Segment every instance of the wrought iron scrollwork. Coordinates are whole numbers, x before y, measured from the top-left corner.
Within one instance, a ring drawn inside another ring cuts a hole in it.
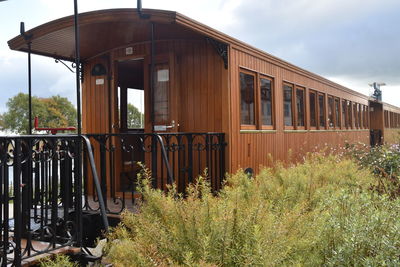
[[[222,59],[223,60],[225,69],[228,69],[228,45],[226,44],[209,37],[206,38],[206,39],[214,48],[218,54]]]

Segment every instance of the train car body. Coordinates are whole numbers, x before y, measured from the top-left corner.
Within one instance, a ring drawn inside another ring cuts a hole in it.
[[[327,146],[336,147],[349,143],[381,144],[386,139],[393,141],[400,119],[395,112],[399,112],[398,108],[377,101],[275,57],[175,12],[156,10],[116,9],[84,13],[79,15],[80,41],[80,53],[83,70],[82,77],[82,119],[84,132],[88,134],[97,133],[119,134],[140,133],[201,133],[216,132],[223,133],[226,144],[223,158],[219,159],[218,164],[224,163],[224,172],[234,172],[240,168],[250,168],[257,172],[261,166],[270,164],[268,154],[275,160],[287,161],[291,157],[299,160],[305,153],[322,149]],[[31,53],[73,61],[75,53],[73,43],[73,17],[66,17],[42,25],[27,32],[32,35]],[[143,97],[143,118],[140,126],[132,126],[132,113],[128,107],[134,91]],[[27,41],[20,35],[9,41],[10,49],[28,52]],[[151,158],[142,155],[134,159],[149,162]],[[121,159],[122,155],[116,155],[115,159]]]

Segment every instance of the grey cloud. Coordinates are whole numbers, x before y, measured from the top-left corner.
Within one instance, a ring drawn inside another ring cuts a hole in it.
[[[311,71],[326,76],[348,76],[354,78],[377,80],[382,80],[392,84],[400,84],[399,70],[400,66],[400,55],[399,51],[400,43],[400,17],[398,13],[400,9],[400,1],[346,1],[340,0],[334,1],[292,0],[274,1],[270,0],[264,1],[248,0],[243,2],[236,10],[236,24],[226,30],[234,36],[285,60]]]

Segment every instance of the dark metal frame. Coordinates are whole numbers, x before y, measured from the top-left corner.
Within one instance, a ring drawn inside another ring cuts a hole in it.
[[[213,46],[215,50],[222,59],[223,60],[225,69],[228,69],[228,45],[226,44],[209,37],[206,37],[206,40]]]
[[[225,171],[225,142],[223,133],[166,133],[160,134],[148,133],[124,134],[54,135],[0,136],[0,222],[0,266],[12,265],[19,266],[23,260],[64,247],[78,247],[84,251],[88,238],[83,221],[86,216],[97,215],[97,223],[106,231],[109,225],[107,214],[119,214],[126,208],[135,208],[136,176],[138,172],[134,170],[128,170],[131,177],[135,176],[127,188],[123,189],[117,188],[117,169],[122,160],[118,160],[118,153],[124,153],[128,156],[127,160],[133,162],[137,155],[148,155],[143,163],[148,163],[154,187],[168,191],[168,185],[177,184],[177,192],[184,194],[188,184],[194,182],[198,175],[204,175],[215,192],[221,188]],[[35,241],[47,242],[47,247],[43,249],[38,248]],[[82,158],[79,150],[83,148],[84,153]]]
[[[20,266],[23,259],[29,258],[67,246],[81,246],[82,235],[81,231],[82,197],[81,177],[77,171],[79,167],[79,156],[78,151],[81,141],[80,136],[31,136],[0,137],[0,150],[1,210],[0,214],[2,223],[0,232],[1,246],[0,252],[1,266],[15,265]],[[45,241],[48,246],[44,249],[40,249],[34,241]],[[14,210],[10,215],[10,208]],[[95,173],[92,177],[98,177]]]
[[[119,214],[122,210],[135,204],[135,193],[137,193],[137,174],[142,171],[141,165],[151,171],[152,187],[167,190],[168,185],[177,184],[177,191],[184,194],[188,184],[195,182],[198,176],[204,176],[209,182],[213,191],[217,192],[222,186],[225,173],[225,142],[224,133],[124,133],[122,134],[88,134],[87,136],[91,141],[94,156],[98,159],[97,165],[101,187],[97,192],[102,192],[104,199],[111,200],[105,202],[107,214]],[[88,185],[88,179],[85,179],[85,197],[86,209],[91,211],[98,210],[97,202],[98,196],[94,194],[95,188]],[[84,161],[84,177],[88,177],[86,164]],[[130,167],[125,167],[124,163],[128,163]],[[144,160],[138,163],[138,158]],[[123,180],[128,183],[124,185]]]

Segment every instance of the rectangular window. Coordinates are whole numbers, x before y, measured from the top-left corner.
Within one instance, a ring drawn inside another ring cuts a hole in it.
[[[364,105],[360,104],[360,117],[359,115],[360,119],[360,128],[365,128],[364,109]]]
[[[241,106],[241,124],[248,125],[255,125],[255,103],[254,84],[255,82],[254,75],[249,74],[241,72],[240,75],[240,84]]]
[[[339,128],[341,124],[340,123],[340,101],[337,97],[335,100],[335,126]]]
[[[347,124],[347,128],[350,129],[352,128],[352,124],[353,120],[352,115],[352,106],[351,101],[347,101],[347,119],[348,117]]]
[[[356,128],[358,128],[359,125],[358,120],[357,108],[357,104],[355,103],[353,103],[353,110],[354,126]]]
[[[292,97],[293,87],[290,85],[284,84],[283,89],[283,94],[284,114],[284,125],[287,126],[293,126],[292,104]]]
[[[368,106],[365,107],[366,117],[366,128],[369,128],[369,110]]]
[[[310,91],[309,95],[310,115],[310,126],[312,127],[316,127],[317,125],[317,120],[316,103],[316,94],[317,93]]]
[[[333,127],[335,126],[334,123],[334,101],[332,96],[328,96],[328,123],[329,127]]]
[[[262,125],[273,125],[272,114],[272,80],[265,78],[261,78],[260,81],[260,85],[261,103],[261,107]]]
[[[157,124],[164,124],[169,123],[169,114],[170,116],[169,107],[169,69],[168,64],[158,64],[155,66],[154,81],[154,122]]]
[[[318,104],[319,124],[320,127],[325,127],[325,99],[324,95],[320,94],[318,96]]]
[[[347,113],[347,105],[346,100],[342,100],[342,129],[346,128],[348,123],[347,120],[348,122]]]
[[[357,104],[357,108],[358,122],[358,127],[361,128],[362,128],[362,119],[361,112],[362,114],[361,104]]]
[[[305,126],[305,114],[304,95],[304,89],[298,88],[296,88],[296,102],[297,120],[297,126]]]

